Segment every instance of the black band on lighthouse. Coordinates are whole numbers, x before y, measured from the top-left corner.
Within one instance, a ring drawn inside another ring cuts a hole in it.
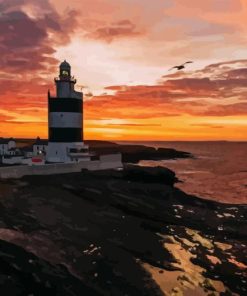
[[[49,142],[81,142],[82,140],[82,128],[49,128]]]
[[[58,98],[60,99],[54,98],[50,98],[48,99],[49,103],[49,112],[73,112],[82,113],[82,100],[77,99],[73,98]]]

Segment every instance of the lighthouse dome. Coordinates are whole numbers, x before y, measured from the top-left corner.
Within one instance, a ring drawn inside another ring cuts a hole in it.
[[[71,67],[69,63],[65,60],[60,64],[60,69],[70,69]]]
[[[60,68],[59,72],[60,72],[59,78],[64,80],[65,78],[66,82],[71,76],[71,67],[69,63],[65,60],[60,64],[59,68]]]

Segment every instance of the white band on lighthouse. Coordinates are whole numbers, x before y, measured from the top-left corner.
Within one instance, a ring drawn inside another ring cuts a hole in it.
[[[82,124],[82,115],[81,113],[71,112],[52,112],[50,113],[49,114],[49,126],[52,128],[81,128]]]

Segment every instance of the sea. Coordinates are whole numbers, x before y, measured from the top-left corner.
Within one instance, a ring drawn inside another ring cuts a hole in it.
[[[177,150],[189,152],[193,154],[194,158],[186,159],[167,160],[155,161],[141,161],[138,165],[147,166],[161,166],[169,168],[174,171],[180,182],[175,185],[187,193],[195,195],[200,197],[225,203],[242,204],[247,204],[247,142],[236,142],[220,141],[218,142],[120,142],[127,144],[140,144],[154,147],[173,148]]]

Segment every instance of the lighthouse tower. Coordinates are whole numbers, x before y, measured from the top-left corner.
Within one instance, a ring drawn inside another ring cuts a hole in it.
[[[57,162],[64,163],[77,162],[90,159],[89,157],[88,148],[83,142],[83,93],[81,92],[75,91],[74,87],[76,83],[76,79],[71,75],[71,65],[65,61],[59,65],[59,77],[55,78],[56,90],[56,97],[50,96],[50,92],[48,92],[48,114],[49,136],[48,148],[46,158],[46,162]]]

